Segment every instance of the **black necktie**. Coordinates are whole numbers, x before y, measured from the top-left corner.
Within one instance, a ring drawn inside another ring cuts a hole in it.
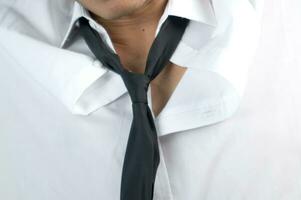
[[[133,118],[127,144],[123,165],[121,183],[120,200],[152,200],[153,196],[156,174],[160,159],[156,129],[150,108],[147,101],[147,91],[150,83],[160,72],[167,63],[175,50],[189,22],[189,19],[173,16],[169,16],[162,25],[158,34],[151,46],[147,59],[144,74],[129,71],[122,66],[118,55],[113,52],[105,43],[96,31],[89,26],[88,20],[83,17],[79,18],[79,32],[84,38],[87,44],[96,57],[109,69],[119,74],[122,78],[129,93],[132,103],[132,108]],[[143,42],[138,37],[136,42]]]

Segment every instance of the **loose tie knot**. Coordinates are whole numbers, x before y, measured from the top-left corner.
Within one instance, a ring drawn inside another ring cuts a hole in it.
[[[121,74],[121,76],[129,93],[131,99],[133,104],[136,103],[143,103],[147,104],[148,102],[147,97],[147,93],[150,81],[149,77],[144,74],[137,73],[131,72],[127,70],[123,70],[123,71]]]

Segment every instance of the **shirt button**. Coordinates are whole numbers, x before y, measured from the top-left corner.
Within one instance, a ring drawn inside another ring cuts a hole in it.
[[[106,69],[104,66],[99,60],[95,59],[93,62],[93,66],[98,67],[96,68]]]
[[[97,30],[97,27],[95,23],[91,21],[89,21],[90,26],[94,29]]]

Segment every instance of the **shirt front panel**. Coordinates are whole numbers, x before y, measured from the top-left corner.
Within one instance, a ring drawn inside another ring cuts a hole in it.
[[[62,9],[70,4],[63,1],[55,5],[54,1],[49,1],[47,5],[41,1],[35,4],[37,13],[24,12],[25,8],[31,4],[29,1],[16,1],[17,4],[7,3],[8,8],[14,6],[3,19],[0,30],[1,38],[7,38],[0,41],[1,58],[3,63],[1,67],[1,92],[0,133],[1,151],[1,170],[0,189],[3,199],[87,199],[118,199],[121,173],[121,166],[131,120],[131,106],[128,95],[120,78],[107,70],[88,52],[81,40],[75,41],[69,49],[59,49],[58,45],[63,35],[71,12],[64,11],[55,16],[57,6]],[[182,134],[189,136],[193,130],[199,135],[203,134],[202,127],[225,119],[231,115],[238,105],[236,91],[230,83],[232,71],[226,77],[220,75],[219,66],[229,66],[234,59],[227,59],[227,65],[212,64],[212,60],[219,60],[221,54],[223,58],[231,58],[240,46],[231,46],[227,36],[232,36],[231,31],[212,39],[213,29],[209,25],[193,23],[189,27],[183,41],[171,60],[177,64],[188,69],[160,116],[156,120],[159,136],[175,133],[175,137]],[[174,166],[172,161],[183,151],[178,145],[178,150],[165,147],[163,153],[160,141],[161,159],[155,190],[156,200],[171,200],[175,197],[181,199],[188,191],[195,199],[199,199],[198,190],[193,190],[194,181],[180,178],[189,172],[180,169],[181,165]],[[178,162],[185,162],[185,158],[191,160],[196,166],[201,162],[188,152]],[[246,26],[236,18],[235,26],[239,31]],[[239,60],[234,67],[246,62]],[[246,11],[252,11],[245,2]],[[182,184],[187,186],[185,190],[180,190]],[[245,12],[250,14],[245,19],[251,19],[251,12]],[[210,72],[206,69],[214,69],[215,73]],[[54,23],[62,20],[62,24]],[[191,173],[188,178],[196,175]]]

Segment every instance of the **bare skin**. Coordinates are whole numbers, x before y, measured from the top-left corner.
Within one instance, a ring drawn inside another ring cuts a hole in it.
[[[119,56],[124,68],[137,73],[144,73],[148,52],[155,38],[155,33],[159,20],[163,13],[165,7],[168,0],[78,0],[83,6],[89,10],[92,17],[106,29]],[[155,79],[150,83],[151,89],[152,109],[155,117],[157,117],[168,101],[186,70],[186,68],[177,65],[173,63],[169,62]]]

